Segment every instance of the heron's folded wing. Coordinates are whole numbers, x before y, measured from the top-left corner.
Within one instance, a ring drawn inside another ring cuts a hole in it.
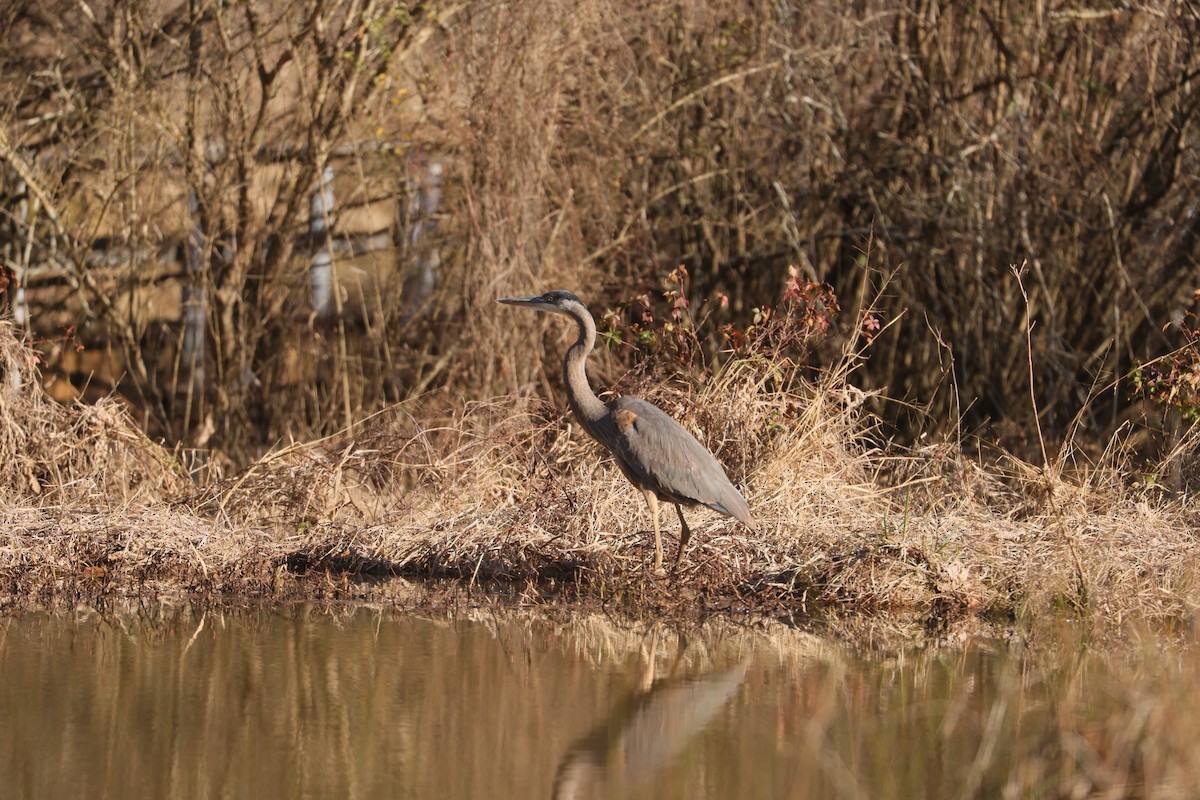
[[[635,397],[622,397],[612,404],[617,431],[615,453],[642,482],[666,495],[673,495],[691,502],[702,504],[751,524],[751,517],[745,500],[729,480],[717,459],[689,432],[662,410],[648,402]]]

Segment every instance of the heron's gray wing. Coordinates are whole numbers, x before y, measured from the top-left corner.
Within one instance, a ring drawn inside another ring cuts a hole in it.
[[[665,499],[702,504],[738,519],[748,525],[753,525],[747,502],[729,480],[717,459],[690,433],[666,413],[647,401],[634,397],[622,397],[610,403],[615,429],[614,453],[638,482],[653,489]]]

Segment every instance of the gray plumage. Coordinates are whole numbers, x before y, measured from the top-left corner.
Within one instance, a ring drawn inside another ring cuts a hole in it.
[[[631,481],[639,488],[653,490],[659,499],[688,506],[703,505],[749,525],[753,524],[747,502],[729,480],[719,462],[694,436],[658,407],[638,397],[626,396],[612,401],[608,406],[613,412],[628,410],[637,416],[624,431],[620,431],[608,446]]]
[[[679,563],[691,533],[683,515],[682,506],[704,505],[752,527],[753,521],[746,501],[729,480],[717,459],[685,429],[661,409],[640,398],[627,396],[604,403],[593,392],[586,378],[585,361],[595,344],[596,332],[594,319],[584,304],[570,292],[555,290],[538,297],[500,299],[498,302],[562,314],[574,320],[579,327],[579,337],[564,356],[564,372],[570,405],[581,425],[612,453],[623,473],[645,496],[653,516],[656,555],[655,570],[661,571],[662,553],[658,516],[658,500],[675,504],[681,524],[680,546],[675,561]]]

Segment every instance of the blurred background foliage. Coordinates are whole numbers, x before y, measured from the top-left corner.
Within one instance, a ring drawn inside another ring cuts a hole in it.
[[[372,0],[305,0],[297,3],[14,0],[0,11],[0,230],[5,306],[44,351],[46,384],[60,394],[119,392],[154,436],[224,452],[237,463],[279,439],[321,436],[394,402],[418,396],[452,402],[519,392],[556,396],[563,329],[495,305],[495,297],[570,288],[592,305],[611,345],[596,365],[597,382],[613,381],[660,349],[693,381],[774,313],[828,321],[822,344],[797,354],[820,366],[852,341],[872,340],[851,381],[900,401],[876,408],[900,437],[960,430],[1019,449],[1034,446],[1033,407],[1052,441],[1080,432],[1097,444],[1146,411],[1136,384],[1116,381],[1168,352],[1187,374],[1200,249],[1200,6],[1188,1],[1086,6],[1071,2],[675,2],[383,3]],[[323,248],[334,256],[333,308],[316,301],[313,266]],[[326,168],[334,168],[327,233],[313,223]],[[683,324],[693,347],[680,359],[661,326]],[[185,324],[190,307],[203,329],[197,358]]]

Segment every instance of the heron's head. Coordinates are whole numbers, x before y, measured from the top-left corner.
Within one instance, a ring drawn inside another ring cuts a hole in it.
[[[562,314],[577,319],[589,313],[585,304],[572,293],[564,290],[553,290],[539,296],[502,298],[498,299],[498,303],[513,305]]]

